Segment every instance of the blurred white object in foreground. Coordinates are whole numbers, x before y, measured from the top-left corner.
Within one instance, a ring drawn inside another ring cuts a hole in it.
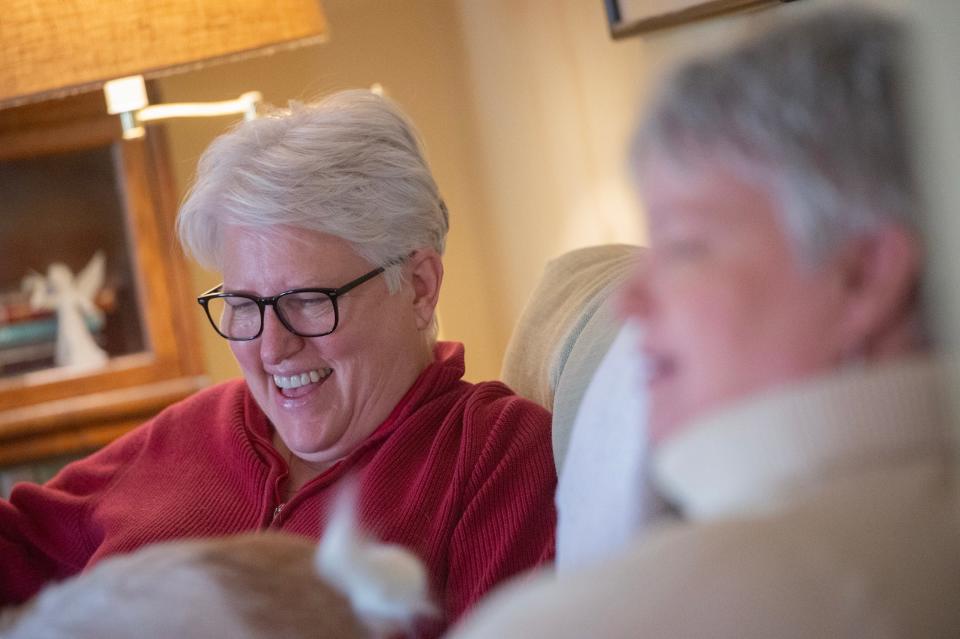
[[[371,630],[386,635],[402,632],[413,632],[416,618],[437,616],[439,612],[429,599],[429,581],[425,566],[414,554],[399,545],[379,543],[365,535],[358,527],[356,522],[357,486],[348,482],[341,490],[315,557],[316,567],[319,574],[349,599],[356,614]]]

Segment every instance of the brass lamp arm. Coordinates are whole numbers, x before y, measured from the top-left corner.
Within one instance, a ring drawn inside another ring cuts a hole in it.
[[[236,99],[212,102],[175,103],[150,105],[147,98],[143,76],[132,76],[105,83],[104,90],[108,113],[120,115],[124,139],[136,139],[145,136],[143,124],[175,118],[213,117],[242,114],[245,120],[256,119],[257,109],[264,99],[259,91],[246,92]]]

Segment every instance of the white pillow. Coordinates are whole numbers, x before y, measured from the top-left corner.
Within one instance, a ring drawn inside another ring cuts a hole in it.
[[[640,328],[628,322],[623,325],[593,374],[577,412],[565,457],[561,465],[556,500],[558,511],[556,562],[558,572],[580,567],[607,557],[621,548],[642,528],[665,511],[664,503],[655,495],[648,479],[649,444],[645,427],[647,404],[646,391],[642,381],[643,363],[637,349]]]

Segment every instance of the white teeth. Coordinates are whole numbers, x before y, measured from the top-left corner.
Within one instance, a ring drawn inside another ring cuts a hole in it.
[[[306,372],[289,376],[275,375],[273,376],[276,386],[282,389],[287,389],[296,388],[321,381],[332,373],[332,369],[328,367],[321,369],[316,369]]]

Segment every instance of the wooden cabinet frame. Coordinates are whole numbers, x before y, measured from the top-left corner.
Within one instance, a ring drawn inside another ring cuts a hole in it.
[[[624,0],[603,0],[607,15],[611,37],[616,40],[637,35],[643,35],[689,23],[722,16],[743,11],[755,10],[777,4],[792,2],[796,0],[677,0],[673,2],[656,2],[656,9],[635,15],[625,10],[628,3]]]
[[[206,385],[194,314],[200,312],[188,287],[189,277],[186,263],[174,236],[176,201],[162,127],[151,127],[143,140],[123,141],[117,117],[106,115],[101,93],[92,93],[58,101],[0,111],[0,162],[104,146],[110,146],[125,218],[127,243],[138,293],[138,308],[145,345],[143,352],[112,357],[104,367],[84,373],[56,367],[0,379],[0,466],[89,451],[105,444],[177,400]]]

